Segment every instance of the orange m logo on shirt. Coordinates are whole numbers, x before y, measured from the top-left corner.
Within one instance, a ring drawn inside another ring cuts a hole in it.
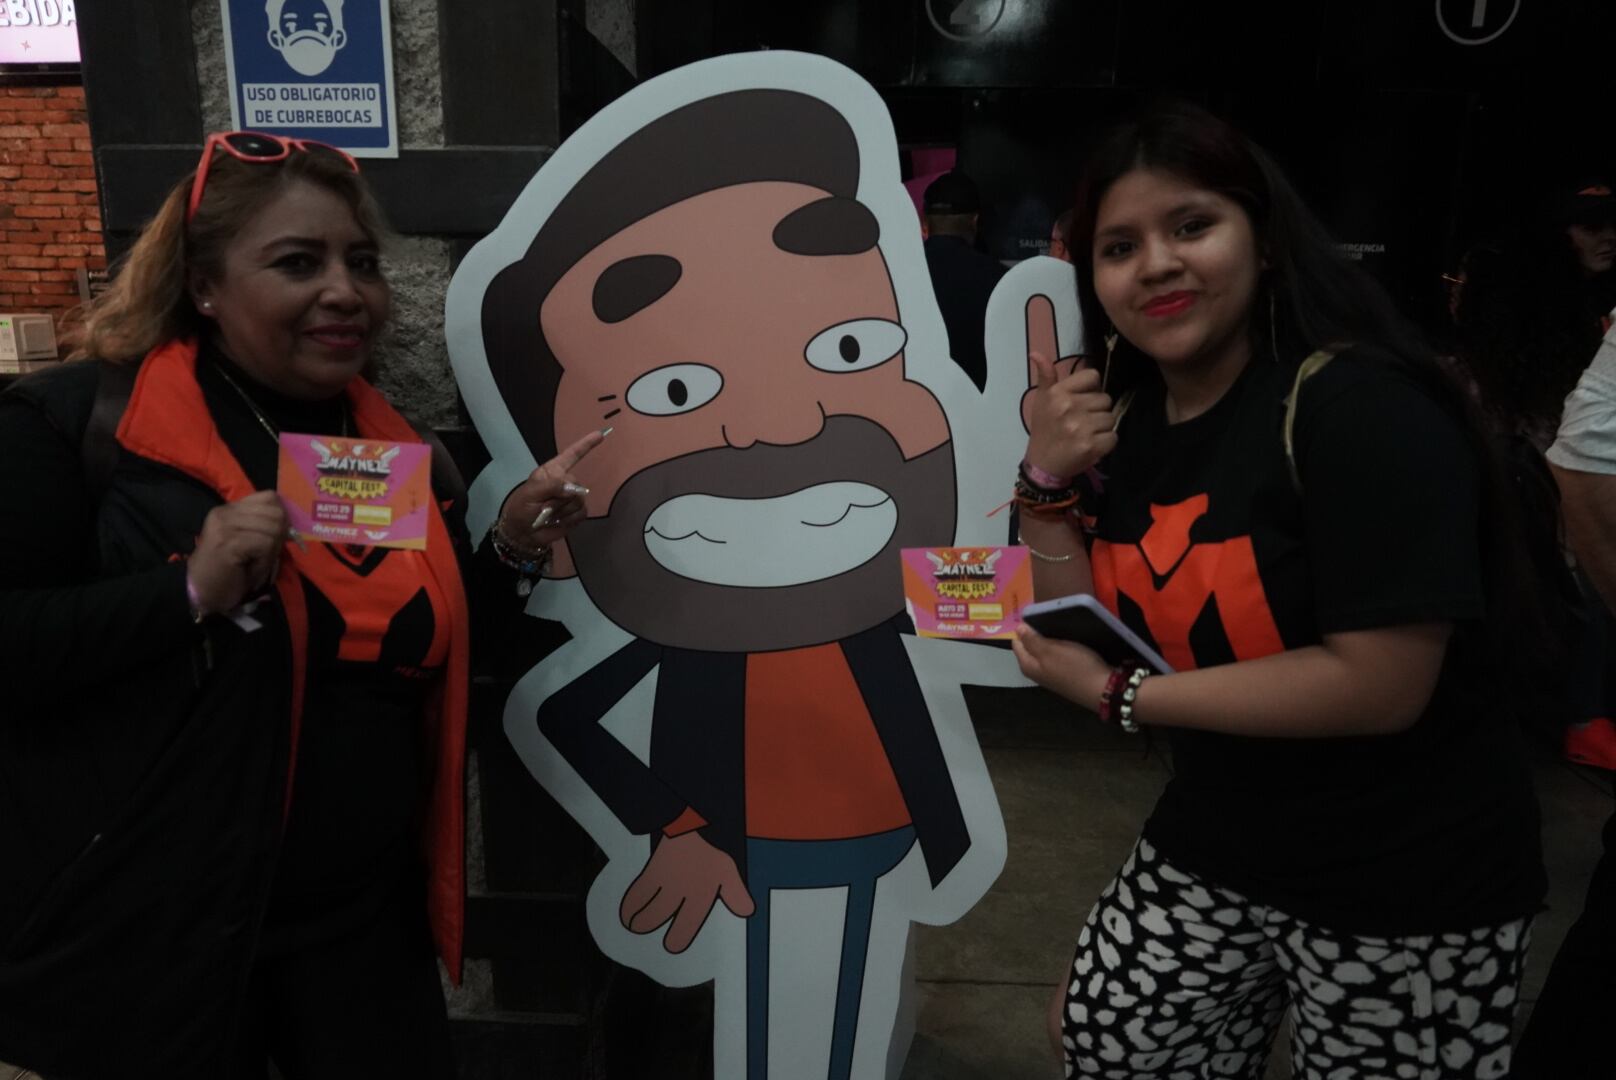
[[[1143,615],[1151,636],[1164,659],[1178,671],[1198,667],[1190,642],[1191,631],[1213,600],[1232,654],[1239,660],[1253,659],[1285,649],[1261,582],[1250,536],[1209,543],[1194,543],[1189,536],[1193,525],[1209,511],[1209,495],[1201,494],[1169,506],[1151,505],[1151,525],[1137,545],[1096,540],[1090,552],[1096,596],[1111,611],[1118,611],[1118,593],[1135,603]]]

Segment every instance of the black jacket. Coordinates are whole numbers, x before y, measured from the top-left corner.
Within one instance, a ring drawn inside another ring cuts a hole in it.
[[[5,622],[61,619],[63,606],[82,609],[85,623],[108,626],[100,643],[121,653],[97,655],[68,632],[47,644],[62,651],[61,663],[19,663],[26,657],[2,656],[10,715],[0,725],[0,788],[7,796],[0,831],[7,885],[0,916],[0,1057],[63,1079],[110,1075],[131,1061],[157,1059],[180,1075],[202,1075],[230,1044],[234,1004],[241,998],[274,862],[289,753],[288,638],[279,608],[261,607],[265,628],[252,636],[218,619],[205,636],[189,619],[182,566],[168,556],[191,551],[205,515],[221,501],[217,493],[165,466],[124,454],[95,510],[89,491],[64,492],[61,503],[28,508],[33,514],[61,514],[93,522],[81,558],[100,584],[45,579],[32,594],[5,597]],[[96,387],[98,365],[73,364],[20,381],[8,391],[44,414],[62,441],[39,452],[77,460]],[[21,568],[10,567],[5,585],[18,585]]]
[[[131,1064],[177,1078],[223,1077],[267,904],[288,800],[296,694],[301,664],[292,623],[302,603],[286,592],[252,612],[262,627],[249,632],[227,618],[194,625],[186,603],[183,562],[221,493],[185,472],[114,444],[104,478],[86,456],[86,435],[105,364],[73,363],[20,380],[0,399],[0,423],[31,438],[27,461],[0,460],[0,487],[9,517],[0,526],[0,663],[7,690],[0,739],[0,1057],[59,1080],[121,1075]],[[208,416],[180,416],[174,422],[210,425]],[[463,529],[444,515],[452,534],[463,543]]]

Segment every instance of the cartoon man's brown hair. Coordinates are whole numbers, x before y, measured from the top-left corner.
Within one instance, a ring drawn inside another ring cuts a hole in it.
[[[802,183],[828,193],[785,218],[775,227],[773,241],[784,250],[803,255],[846,254],[870,250],[880,239],[875,217],[853,198],[859,185],[858,141],[846,119],[828,103],[794,91],[755,89],[717,95],[674,110],[633,133],[596,163],[560,201],[519,260],[498,273],[485,292],[481,312],[483,342],[491,374],[535,460],[546,460],[555,453],[552,406],[562,370],[540,327],[539,310],[546,296],[570,268],[602,242],[641,219],[691,197],[732,185],[768,181]],[[606,322],[625,318],[672,289],[681,273],[677,261],[665,256],[643,256],[615,264],[600,276],[594,295],[595,314]]]

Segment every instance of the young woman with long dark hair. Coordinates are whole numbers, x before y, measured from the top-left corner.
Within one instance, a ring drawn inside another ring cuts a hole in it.
[[[1510,1026],[1532,917],[1544,890],[1534,796],[1493,676],[1510,632],[1530,610],[1507,570],[1515,542],[1508,489],[1471,406],[1374,283],[1343,258],[1270,158],[1224,122],[1193,106],[1159,106],[1122,125],[1098,146],[1078,194],[1071,231],[1088,356],[1110,358],[1062,377],[1043,356],[1028,405],[1029,445],[1017,493],[1040,598],[1091,591],[1166,658],[1175,674],[1112,666],[1083,646],[1026,633],[1014,644],[1024,672],[1038,682],[1132,731],[1143,725],[1168,730],[1176,770],[1128,860],[1089,916],[1057,1003],[1067,1075],[1089,1077],[1261,1077],[1280,1020],[1290,1014],[1297,1077],[1501,1077],[1508,1072]],[[1104,483],[1080,479],[1096,465]]]

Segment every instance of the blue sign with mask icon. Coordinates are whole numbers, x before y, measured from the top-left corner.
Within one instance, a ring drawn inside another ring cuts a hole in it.
[[[398,145],[392,61],[389,0],[220,0],[231,89],[232,123],[238,129],[316,140],[337,146],[358,157],[398,157]]]

